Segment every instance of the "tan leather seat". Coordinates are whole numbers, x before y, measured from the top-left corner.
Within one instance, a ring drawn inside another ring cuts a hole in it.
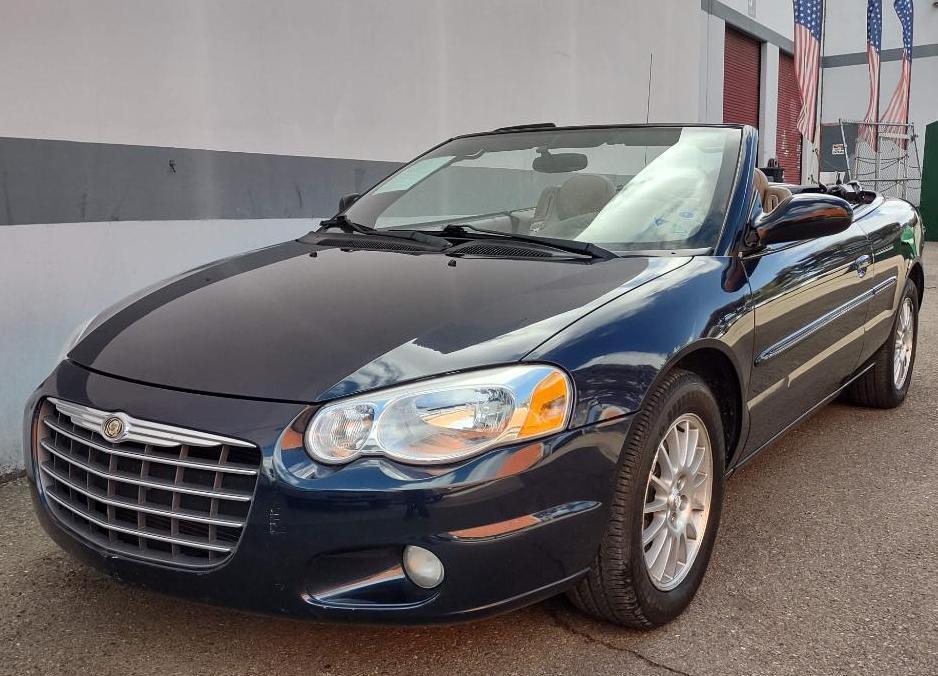
[[[559,186],[548,186],[541,192],[529,228],[530,233],[534,233],[541,229],[553,207],[554,201],[559,190]]]
[[[590,174],[575,174],[569,178],[558,188],[548,188],[543,191],[538,201],[530,231],[555,236],[575,236],[584,229],[616,193],[615,185],[605,176]]]
[[[792,196],[791,190],[776,184],[770,184],[765,174],[757,167],[754,171],[754,186],[759,193],[764,212],[770,212],[776,208],[780,202],[787,198]]]

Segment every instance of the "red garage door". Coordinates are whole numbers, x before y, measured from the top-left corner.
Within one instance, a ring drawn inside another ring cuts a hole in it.
[[[795,76],[794,58],[781,52],[779,58],[779,82],[776,151],[778,161],[784,169],[784,181],[791,183],[801,183],[801,160],[802,136],[796,127],[801,107],[800,97]]]
[[[759,123],[760,56],[761,46],[757,40],[727,27],[725,37],[724,68],[724,93],[723,116],[724,122],[748,124],[758,129]]]

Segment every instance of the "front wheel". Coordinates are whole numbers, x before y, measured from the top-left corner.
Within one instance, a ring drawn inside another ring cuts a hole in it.
[[[598,554],[587,576],[568,594],[575,605],[594,616],[625,626],[650,627],[662,625],[680,614],[694,596],[707,567],[720,518],[724,481],[725,443],[719,407],[707,384],[695,373],[675,369],[657,387],[633,423],[626,442],[607,528]]]

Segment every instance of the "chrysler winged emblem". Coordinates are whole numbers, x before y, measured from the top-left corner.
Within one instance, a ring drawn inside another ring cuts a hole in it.
[[[122,419],[114,415],[106,418],[102,424],[102,432],[105,437],[110,440],[113,441],[120,439],[123,435],[125,431],[125,425]]]

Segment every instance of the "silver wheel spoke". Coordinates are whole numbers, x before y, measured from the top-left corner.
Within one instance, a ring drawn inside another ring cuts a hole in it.
[[[665,574],[672,546],[672,535],[669,530],[665,529],[661,533],[649,551],[652,562],[650,566],[650,572],[657,578],[662,578]]]
[[[666,517],[663,515],[657,515],[653,518],[652,522],[643,532],[642,540],[643,546],[647,546],[659,534],[666,523]]]
[[[686,424],[683,429],[680,425],[675,428],[678,439],[677,455],[675,458],[675,465],[679,468],[685,467],[689,450],[688,445],[689,439],[689,435]]]
[[[677,534],[675,551],[676,549],[675,559],[677,564],[684,565],[690,559],[689,544],[686,532],[682,531]]]
[[[663,494],[667,494],[670,490],[670,482],[666,482],[659,477],[652,474],[650,478],[650,482],[654,485],[655,489]]]
[[[645,553],[646,566],[650,569],[656,564],[668,539],[668,533],[667,529],[660,529],[652,540],[651,545]]]
[[[656,496],[655,499],[650,502],[646,502],[644,509],[645,514],[660,512],[667,510],[667,498]]]
[[[697,530],[693,523],[689,521],[685,528],[685,533],[686,537],[690,540],[698,540]]]
[[[691,468],[699,454],[699,450],[698,446],[700,434],[699,429],[695,428],[689,428],[687,435],[687,449],[683,464],[683,468]]]
[[[680,545],[679,536],[677,533],[669,532],[669,545],[664,570],[664,575],[671,579],[676,578],[678,571],[678,557]]]
[[[701,466],[705,460],[708,450],[698,445],[695,450],[695,461],[693,465],[688,467],[688,475],[695,477],[698,475]]]
[[[662,450],[664,455],[667,459],[668,467],[673,478],[680,464],[679,457],[680,439],[676,427],[670,431],[669,435],[665,438],[664,446]]]
[[[668,483],[668,485],[664,486],[664,490],[670,490],[670,483],[674,478],[676,469],[672,464],[670,458],[663,444],[663,443],[658,446],[657,453],[657,460],[662,472],[662,479]]]

